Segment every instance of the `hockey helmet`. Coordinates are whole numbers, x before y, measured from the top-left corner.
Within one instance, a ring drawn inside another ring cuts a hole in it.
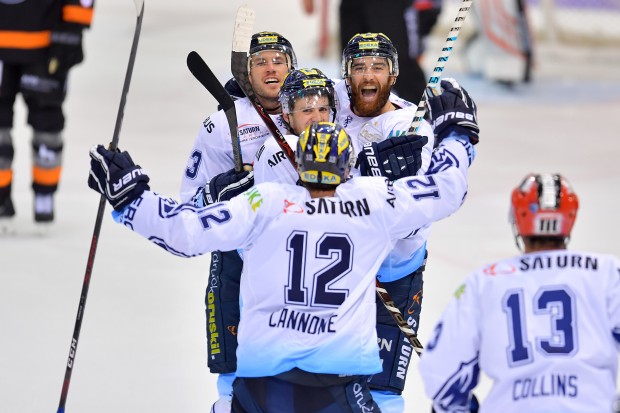
[[[298,141],[296,153],[297,168],[302,182],[323,186],[334,187],[345,181],[347,177],[349,161],[352,147],[350,137],[340,125],[330,122],[314,122],[301,133]]]
[[[398,59],[398,53],[391,40],[384,33],[365,33],[354,35],[348,42],[343,51],[342,59],[341,72],[342,77],[346,78],[351,76],[351,66],[353,59],[368,56],[384,57],[388,60],[390,67],[390,76],[398,76],[399,72]]]
[[[287,62],[289,69],[294,69],[297,65],[297,59],[291,43],[283,36],[275,32],[263,31],[252,35],[251,39],[249,52],[250,56],[265,50],[273,50],[280,51],[286,54],[288,61]],[[248,65],[251,63],[248,59]]]
[[[524,179],[522,183],[513,190],[511,201],[510,220],[514,228],[515,236],[528,237],[552,237],[569,238],[575,221],[579,204],[578,198],[568,181],[559,174],[529,174]]]
[[[283,113],[291,113],[297,100],[303,98],[316,98],[324,96],[328,97],[329,106],[331,113],[331,120],[335,120],[336,109],[334,87],[334,82],[325,76],[323,72],[318,69],[303,69],[293,70],[288,73],[284,80],[279,93],[279,98]]]

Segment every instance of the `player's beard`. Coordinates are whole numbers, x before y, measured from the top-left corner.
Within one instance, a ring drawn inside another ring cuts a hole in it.
[[[388,84],[362,83],[355,88],[351,88],[352,95],[351,100],[354,111],[355,114],[361,117],[374,117],[380,115],[390,96],[391,88]],[[370,103],[362,98],[362,87],[371,84],[377,87],[377,93],[374,99]]]

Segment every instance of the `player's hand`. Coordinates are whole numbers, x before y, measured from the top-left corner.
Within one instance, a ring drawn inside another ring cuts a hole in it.
[[[453,133],[457,135],[463,135],[469,138],[470,142],[475,145],[479,139],[479,128],[477,122],[477,110],[475,102],[472,100],[467,91],[463,88],[453,78],[447,78],[441,81],[441,89],[427,87],[425,91],[428,117],[437,138],[436,144]]]
[[[196,206],[206,206],[216,202],[227,201],[251,188],[254,184],[254,174],[251,165],[244,164],[244,170],[238,173],[233,169],[215,176],[193,197],[193,201]],[[202,196],[202,205],[198,199],[199,196]]]
[[[366,176],[383,176],[393,181],[403,177],[415,175],[422,166],[422,149],[428,141],[427,136],[415,135],[404,135],[395,137],[379,142],[372,142],[364,145],[358,157],[358,163],[361,175]]]
[[[88,182],[88,186],[106,197],[115,210],[120,211],[125,207],[141,196],[144,191],[150,189],[148,184],[149,178],[139,165],[135,165],[128,152],[112,151],[108,150],[101,145],[98,145],[90,149],[91,167]]]

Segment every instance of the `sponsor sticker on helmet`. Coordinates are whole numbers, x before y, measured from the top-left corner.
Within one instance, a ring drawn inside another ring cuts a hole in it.
[[[364,42],[360,42],[359,45],[359,49],[362,50],[377,49],[379,46],[379,42],[377,41],[366,41]]]
[[[262,36],[257,39],[259,44],[264,44],[277,43],[278,39],[278,37],[276,36]]]

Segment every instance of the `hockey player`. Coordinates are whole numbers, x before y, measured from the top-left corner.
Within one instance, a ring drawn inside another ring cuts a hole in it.
[[[313,122],[334,121],[336,114],[336,108],[334,88],[334,82],[328,78],[318,69],[301,69],[291,71],[287,76],[284,81],[279,94],[280,103],[282,108],[282,116],[292,134],[284,136],[290,148],[296,148],[297,140],[302,131]],[[255,182],[283,182],[295,184],[299,178],[296,170],[274,138],[268,138],[257,152],[254,167]]]
[[[239,279],[243,262],[236,251],[214,251],[211,257],[210,276],[205,298],[207,324],[206,329],[208,345],[208,364],[211,372],[221,374],[218,380],[218,388],[223,412],[229,411],[230,393],[236,367],[235,353],[237,344],[236,338],[239,315]],[[212,203],[227,185],[240,181],[249,188],[253,183],[253,173],[246,170],[239,174],[224,174],[234,167],[230,133],[224,111],[217,111],[204,121],[190,154],[181,185],[181,201],[186,202],[190,201],[201,202],[213,193],[216,198],[208,201]],[[248,75],[253,89],[260,103],[283,134],[289,133],[282,118],[278,95],[281,84],[288,72],[297,65],[296,56],[290,42],[280,34],[273,32],[262,32],[252,35],[248,63]],[[269,130],[252,105],[249,99],[244,97],[236,100],[235,105],[239,127],[238,132],[242,157],[247,162],[252,162],[256,152],[270,134]],[[224,193],[220,200],[229,199]]]
[[[54,219],[53,196],[59,184],[61,174],[63,142],[62,133],[65,123],[62,107],[66,94],[69,70],[83,60],[82,41],[82,30],[91,26],[94,0],[50,0],[45,2],[29,1],[0,1],[0,199],[0,220],[13,217],[15,212],[11,196],[13,177],[12,165],[14,154],[12,133],[15,97],[21,93],[28,110],[28,123],[33,129],[32,146],[33,150],[32,187],[34,191],[34,222],[50,222]]]
[[[414,116],[416,105],[389,94],[399,75],[398,55],[389,38],[379,32],[354,35],[343,52],[342,73],[344,80],[336,85],[338,106],[337,119],[352,137],[356,152],[365,151],[390,150],[390,141],[406,133]],[[408,239],[399,241],[388,258],[378,270],[378,277],[413,330],[417,332],[419,326],[423,292],[423,274],[427,255],[426,242],[430,229],[427,225]],[[373,376],[370,385],[374,392],[373,396],[385,413],[403,413],[404,401],[401,394],[405,386],[406,375],[413,352],[407,340],[381,302],[377,302],[377,330],[382,343],[381,354],[384,369],[382,373]],[[421,124],[418,133],[427,137],[429,141],[424,150],[422,168],[417,172],[422,175],[428,171],[433,147],[452,133],[457,133],[470,139],[474,145],[478,140],[478,130],[475,104],[464,90],[452,79],[441,81],[443,92],[438,97],[429,92],[429,118],[433,121],[446,120],[432,128],[426,120]],[[373,167],[360,163],[367,173],[373,173]],[[399,177],[395,173],[388,176],[391,180]],[[457,113],[462,115],[453,117],[448,116]]]
[[[493,386],[483,402],[480,411],[512,413],[531,412],[611,412],[615,398],[620,336],[620,261],[615,257],[587,252],[566,250],[579,205],[577,196],[566,179],[558,174],[529,174],[512,192],[510,218],[517,242],[524,254],[487,265],[468,276],[456,292],[440,319],[421,359],[420,370],[428,396],[432,398],[435,412],[462,412],[482,370],[493,380]]]
[[[447,216],[458,209],[466,193],[467,158],[462,159],[458,167],[450,168],[431,177],[407,177],[393,183],[382,177],[360,177],[347,182],[351,144],[347,133],[337,123],[312,123],[301,136],[297,145],[296,160],[302,186],[268,183],[260,184],[230,201],[199,208],[157,195],[149,190],[148,177],[126,152],[110,152],[100,145],[91,149],[90,187],[106,196],[116,211],[116,220],[173,254],[190,257],[220,248],[227,250],[242,248],[246,265],[241,280],[242,315],[238,332],[238,368],[234,388],[233,411],[283,413],[315,413],[321,411],[355,412],[377,410],[367,388],[367,376],[381,371],[375,326],[375,277],[377,269],[395,241],[430,222]],[[420,165],[420,149],[425,139],[420,136],[412,150],[411,161]]]

